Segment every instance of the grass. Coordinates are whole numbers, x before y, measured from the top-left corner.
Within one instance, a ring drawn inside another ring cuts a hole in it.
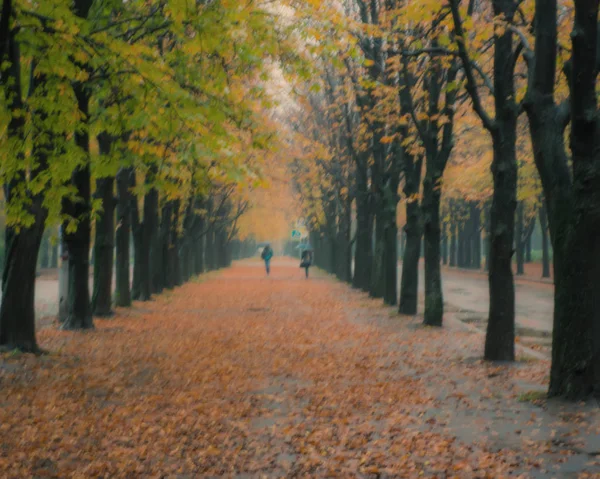
[[[527,402],[535,404],[539,404],[545,402],[547,398],[547,393],[544,391],[534,390],[532,391],[528,391],[523,393],[519,395],[518,400],[521,402]]]

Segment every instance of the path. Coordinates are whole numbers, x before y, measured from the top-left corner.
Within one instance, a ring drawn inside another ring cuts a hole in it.
[[[445,303],[464,312],[467,320],[479,321],[487,319],[489,307],[489,290],[487,274],[482,272],[468,271],[444,268],[442,272],[443,291]],[[552,330],[553,312],[553,296],[554,288],[552,284],[516,278],[515,282],[516,310],[516,323],[518,327],[550,334]],[[419,290],[422,295],[424,289],[424,272],[421,264],[419,275]],[[398,273],[398,278],[401,278],[401,264]]]
[[[463,311],[463,319],[480,322],[486,318],[488,313],[489,295],[487,277],[486,273],[443,268],[443,279],[444,299],[451,309]],[[516,278],[516,320],[519,327],[548,334],[552,331],[553,306],[553,285],[546,283]],[[50,272],[37,279],[36,288],[36,309],[38,317],[42,317],[57,314],[58,282],[56,276]],[[420,293],[424,292],[423,270],[421,264],[420,277]],[[398,273],[398,278],[401,278],[401,264]],[[92,286],[92,281],[90,277],[90,291]]]
[[[234,268],[210,274],[147,303],[139,303],[110,320],[96,321],[97,331],[74,333],[45,329],[39,333],[40,344],[53,353],[43,357],[0,355],[0,477],[235,477],[339,477],[343,478],[484,477],[600,477],[599,417],[596,408],[548,403],[543,408],[518,400],[526,392],[544,390],[548,361],[532,361],[500,366],[481,363],[481,337],[449,326],[441,330],[421,327],[419,318],[406,318],[342,284],[320,275],[305,280],[295,261],[274,260],[272,277],[266,278],[259,262],[237,263]],[[585,471],[596,476],[576,475]]]

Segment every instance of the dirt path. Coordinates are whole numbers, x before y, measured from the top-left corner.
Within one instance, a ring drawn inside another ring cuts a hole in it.
[[[258,262],[242,263],[222,272],[210,274],[147,303],[138,303],[130,310],[121,310],[115,319],[98,321],[96,332],[68,333],[45,328],[40,334],[40,344],[53,353],[43,357],[0,355],[0,477],[248,477],[509,477],[600,477],[599,415],[592,406],[533,405],[518,399],[538,397],[547,378],[548,362],[540,361],[501,366],[481,363],[481,337],[447,326],[443,331],[420,327],[419,319],[404,318],[342,284],[320,275],[305,280],[295,262],[276,260],[268,279]]]

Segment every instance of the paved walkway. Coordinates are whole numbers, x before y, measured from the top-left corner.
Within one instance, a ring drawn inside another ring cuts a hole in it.
[[[463,319],[480,322],[487,317],[489,300],[489,294],[487,276],[484,272],[467,271],[443,268],[443,286],[445,301],[451,311],[461,311]],[[553,305],[553,285],[528,279],[516,278],[516,304],[517,326],[541,332],[549,335],[552,329]],[[58,282],[55,275],[49,274],[38,279],[36,285],[36,308],[38,316],[42,317],[57,314]],[[420,276],[420,293],[424,292],[423,271],[421,267]],[[402,277],[400,264],[398,278]],[[92,281],[90,277],[90,291],[92,286]]]
[[[530,404],[545,390],[549,364],[543,360],[504,365],[482,363],[482,337],[449,325],[440,330],[422,327],[420,318],[407,318],[339,282],[318,274],[306,280],[296,262],[275,258],[269,278],[257,261],[238,263],[233,268],[208,275],[146,303],[137,303],[110,320],[98,321],[95,332],[73,333],[44,329],[40,334],[40,344],[55,354],[39,358],[0,355],[0,433],[3,437],[0,459],[0,477],[318,477],[405,478],[600,477],[600,417],[594,405]]]
[[[487,318],[489,307],[489,290],[487,273],[475,271],[469,271],[444,268],[442,272],[444,299],[445,303],[452,309],[457,309],[463,313],[464,318],[479,322]],[[515,277],[516,309],[516,321],[517,327],[538,331],[550,335],[552,330],[554,285],[545,282],[541,282]],[[424,273],[421,265],[419,277],[421,295],[424,290]],[[398,273],[399,279],[401,276],[401,264]]]

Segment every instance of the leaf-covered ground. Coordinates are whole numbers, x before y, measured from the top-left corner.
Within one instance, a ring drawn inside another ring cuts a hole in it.
[[[367,296],[318,273],[306,281],[296,262],[277,260],[268,279],[257,262],[238,263],[234,268],[210,275],[127,310],[120,310],[116,318],[97,322],[95,332],[73,333],[47,329],[40,332],[40,344],[52,353],[41,357],[5,354],[0,359],[0,477],[386,477],[600,477],[600,418],[594,405],[565,405],[539,400],[547,382],[548,362],[523,360],[514,365],[492,365],[481,362],[481,336],[450,325],[441,330],[420,327],[420,319],[400,317]]]

